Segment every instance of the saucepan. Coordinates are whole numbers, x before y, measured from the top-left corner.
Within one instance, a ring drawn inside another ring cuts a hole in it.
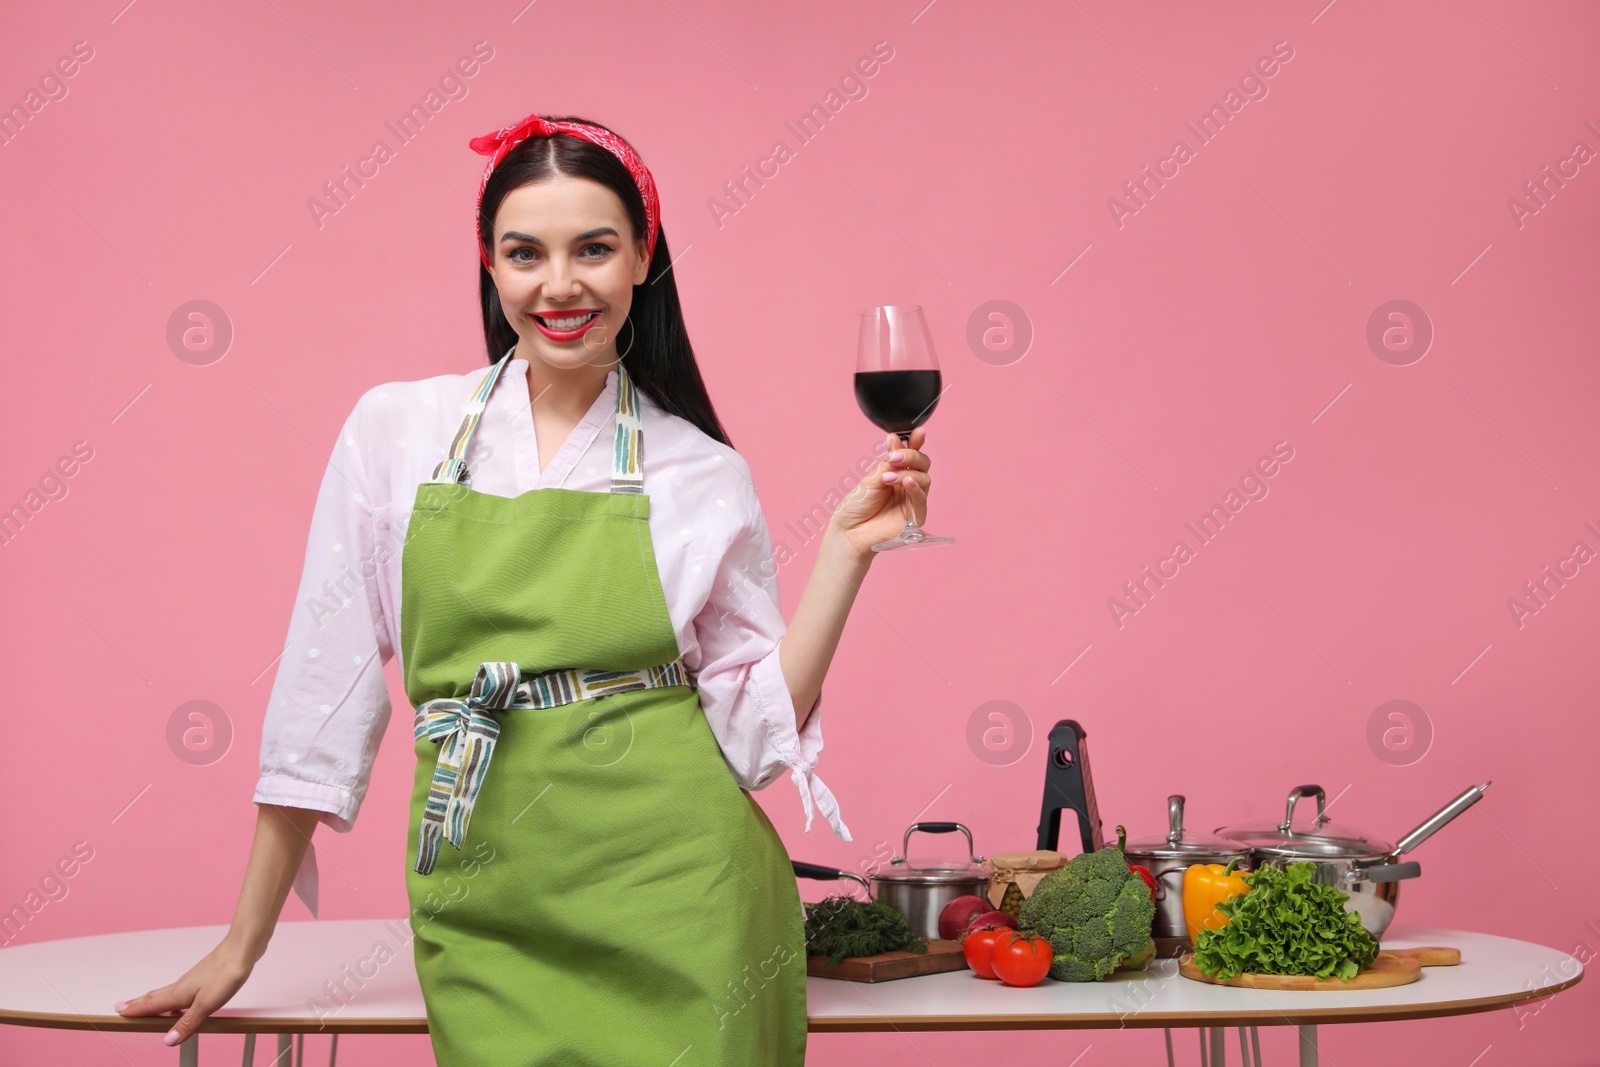
[[[989,879],[982,867],[983,857],[974,854],[971,831],[959,822],[916,822],[905,831],[901,853],[891,859],[888,867],[869,872],[866,877],[831,867],[791,860],[796,877],[822,880],[847,879],[860,883],[866,890],[868,897],[892,905],[904,914],[911,929],[920,936],[937,940],[939,915],[948,902],[963,895],[986,896]],[[967,861],[915,867],[906,858],[910,839],[913,832],[948,833],[958,831],[967,837]]]
[[[1479,785],[1473,785],[1394,844],[1327,820],[1325,790],[1319,785],[1302,785],[1288,793],[1285,817],[1281,823],[1261,823],[1219,828],[1216,835],[1249,847],[1254,867],[1266,862],[1281,866],[1305,860],[1314,863],[1313,882],[1335,886],[1350,895],[1344,908],[1359,914],[1362,925],[1375,938],[1380,938],[1395,914],[1402,880],[1418,877],[1422,870],[1416,861],[1400,862],[1400,858],[1479,800],[1491,782],[1487,781]],[[1294,829],[1293,816],[1298,798],[1315,797],[1318,811],[1309,829]]]
[[[1168,829],[1164,835],[1129,840],[1124,847],[1125,860],[1150,872],[1155,882],[1157,911],[1152,932],[1156,942],[1158,958],[1176,957],[1192,948],[1187,932],[1182,899],[1183,880],[1188,867],[1197,864],[1226,864],[1231,860],[1238,860],[1238,870],[1252,869],[1251,849],[1243,843],[1197,832],[1184,826],[1185,795],[1174,794],[1168,797]]]

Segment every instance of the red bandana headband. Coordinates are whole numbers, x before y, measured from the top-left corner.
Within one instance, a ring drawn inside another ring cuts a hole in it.
[[[642,196],[647,224],[647,259],[652,257],[659,226],[659,201],[653,178],[637,154],[627,142],[609,131],[592,125],[565,121],[549,122],[534,113],[519,122],[505,127],[494,133],[474,138],[468,143],[474,152],[491,157],[480,181],[477,202],[480,217],[484,189],[494,169],[516,145],[531,136],[551,136],[558,133],[565,133],[591,142],[608,150],[621,161],[630,173]],[[480,256],[486,269],[490,269],[490,256],[479,238]]]

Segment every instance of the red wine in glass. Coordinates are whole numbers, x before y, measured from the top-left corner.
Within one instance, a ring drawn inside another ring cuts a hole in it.
[[[894,305],[871,308],[861,314],[857,364],[854,382],[858,405],[869,420],[881,429],[898,434],[903,444],[909,445],[910,432],[930,418],[942,392],[942,380],[930,334],[920,306]],[[907,526],[894,538],[871,546],[874,552],[930,547],[954,542],[953,538],[928,535],[916,521],[905,487],[901,484],[902,507]]]
[[[858,371],[855,376],[855,391],[859,407],[876,426],[887,431],[909,434],[909,430],[924,424],[936,406],[942,386],[940,370],[904,370]]]

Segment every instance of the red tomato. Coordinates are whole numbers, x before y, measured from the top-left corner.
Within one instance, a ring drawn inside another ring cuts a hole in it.
[[[982,978],[993,979],[997,978],[992,962],[992,952],[996,942],[1013,931],[1003,928],[985,928],[968,933],[962,942],[963,955],[969,967]]]
[[[1037,985],[1049,971],[1053,956],[1052,946],[1047,939],[1006,931],[1002,938],[995,943],[991,952],[991,966],[997,977],[1006,985],[1024,987]]]

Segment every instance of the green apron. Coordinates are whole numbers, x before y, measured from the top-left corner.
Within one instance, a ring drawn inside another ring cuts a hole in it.
[[[680,654],[658,574],[643,491],[638,393],[619,362],[611,492],[543,488],[507,498],[470,489],[463,456],[509,352],[486,374],[434,479],[419,485],[402,552],[401,639],[405,692],[418,711],[408,843],[415,860],[406,873],[415,958],[436,1058],[441,1065],[599,1067],[799,1067],[805,1059],[806,1015],[803,912],[788,855],[771,822],[726,765]]]

